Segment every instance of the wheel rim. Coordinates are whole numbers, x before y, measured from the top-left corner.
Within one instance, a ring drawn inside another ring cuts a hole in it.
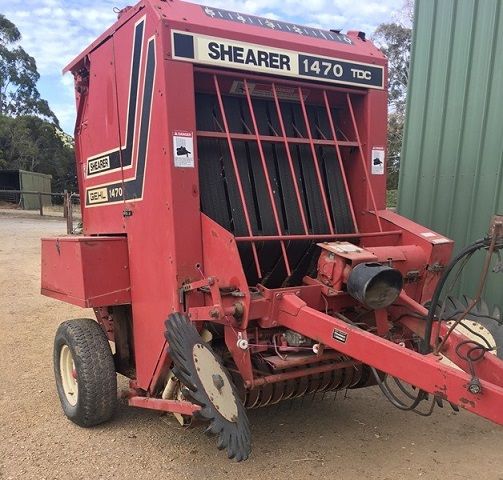
[[[499,352],[498,347],[496,340],[492,334],[485,326],[478,322],[467,318],[468,319],[464,319],[465,323],[473,330],[480,335],[486,340],[487,344],[494,347],[494,348],[488,352],[497,356],[498,352]],[[453,329],[458,332],[474,342],[481,343],[481,339],[471,331],[466,329],[463,324],[459,324]],[[445,324],[450,327],[453,325],[454,321],[449,321]]]
[[[62,346],[60,353],[60,374],[63,391],[67,401],[70,405],[74,406],[77,404],[78,396],[78,385],[76,375],[75,365],[71,351],[67,344]]]
[[[235,396],[228,377],[211,351],[204,345],[200,343],[196,343],[193,348],[193,357],[197,372],[202,385],[215,408],[225,419],[231,422],[237,422],[238,410]]]

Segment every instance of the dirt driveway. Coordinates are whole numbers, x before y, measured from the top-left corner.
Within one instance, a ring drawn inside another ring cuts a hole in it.
[[[200,429],[184,430],[170,417],[121,405],[114,420],[109,424],[86,430],[75,426],[63,416],[55,391],[52,368],[52,341],[58,324],[67,318],[88,316],[92,313],[43,297],[39,293],[39,237],[64,234],[66,225],[60,220],[18,218],[0,213],[0,479],[90,479],[101,478],[136,479],[201,479],[220,478],[245,479],[303,479],[311,477],[331,479],[458,479],[503,480],[503,428],[464,412],[455,415],[448,407],[437,411],[429,419],[397,411],[376,390],[350,391],[348,395],[286,404],[250,412],[254,444],[252,457],[245,463],[237,464],[227,460],[224,453],[216,450],[214,440],[205,436]]]

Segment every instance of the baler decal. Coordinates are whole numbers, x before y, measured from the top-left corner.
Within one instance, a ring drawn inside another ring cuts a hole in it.
[[[252,71],[269,74],[286,76],[375,89],[384,89],[384,67],[379,65],[349,61],[331,57],[319,56],[261,45],[241,42],[179,31],[172,31],[173,59],[221,67]]]
[[[91,187],[86,190],[86,207],[117,203],[124,201],[136,201],[142,199],[146,164],[148,143],[150,131],[152,102],[156,63],[155,48],[155,37],[148,39],[147,54],[141,111],[140,124],[138,139],[138,146],[135,176],[131,178]]]
[[[134,32],[132,58],[130,76],[130,85],[129,89],[125,144],[121,147],[94,155],[88,158],[87,162],[86,175],[88,177],[109,173],[120,169],[122,160],[122,167],[130,167],[132,163],[132,155],[134,143],[134,135],[139,82],[139,73],[142,53],[145,20],[143,17],[135,26]]]
[[[285,32],[320,39],[334,41],[351,45],[354,44],[349,37],[336,31],[330,31],[281,21],[262,17],[255,16],[213,7],[202,6],[203,11],[208,16],[220,20],[225,20],[237,22],[246,25],[251,25],[276,31]]]

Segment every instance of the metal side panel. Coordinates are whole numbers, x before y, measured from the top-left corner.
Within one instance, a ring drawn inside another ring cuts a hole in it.
[[[70,237],[48,238],[42,239],[41,289],[42,294],[82,307],[100,307],[127,304],[131,304],[127,239],[123,237],[106,237]]]

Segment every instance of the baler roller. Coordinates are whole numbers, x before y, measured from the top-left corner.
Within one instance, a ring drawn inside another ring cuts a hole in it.
[[[357,363],[347,365],[348,359],[342,356],[339,360],[316,365],[316,366],[331,367],[333,369],[309,375],[309,368],[297,367],[288,371],[290,373],[297,373],[300,377],[268,383],[247,390],[238,372],[231,369],[232,380],[236,386],[239,396],[245,408],[250,409],[272,405],[282,401],[295,399],[304,396],[367,386],[370,374],[367,366]],[[337,363],[344,363],[343,368]]]

